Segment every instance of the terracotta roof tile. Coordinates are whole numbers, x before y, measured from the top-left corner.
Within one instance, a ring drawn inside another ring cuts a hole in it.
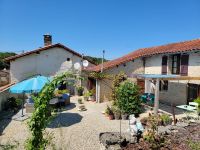
[[[8,89],[13,85],[16,83],[11,83],[0,87],[0,92],[2,92]]]
[[[142,57],[159,54],[168,53],[176,53],[190,51],[196,50],[200,50],[200,39],[196,39],[194,40],[186,41],[177,43],[173,43],[165,45],[152,47],[148,48],[142,48],[132,52],[126,55],[116,59],[104,63],[104,70],[107,69],[111,68],[124,63],[127,62],[128,62],[137,58]],[[97,72],[101,70],[101,65],[97,65],[97,66],[87,68],[87,70],[92,71],[97,71]]]

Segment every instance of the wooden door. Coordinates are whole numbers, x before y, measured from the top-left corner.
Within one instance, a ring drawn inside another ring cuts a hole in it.
[[[144,79],[137,79],[137,84],[140,88],[140,92],[142,95],[145,91],[145,83]]]

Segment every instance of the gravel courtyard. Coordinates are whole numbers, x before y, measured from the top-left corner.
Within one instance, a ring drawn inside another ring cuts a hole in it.
[[[47,128],[47,132],[51,134],[51,138],[53,135],[53,145],[49,147],[49,149],[70,150],[100,150],[99,137],[99,133],[104,132],[118,132],[120,128],[120,121],[116,120],[110,120],[103,115],[102,112],[106,107],[108,103],[104,103],[98,104],[94,102],[83,102],[86,107],[87,111],[81,112],[77,110],[79,104],[77,102],[78,97],[71,97],[71,105],[67,107],[67,110],[59,114],[52,122]],[[0,127],[4,124],[8,124],[1,134],[0,139],[0,144],[17,143],[18,145],[18,149],[22,149],[24,141],[25,141],[29,134],[26,123],[26,121],[23,122],[11,120],[11,122],[5,122],[5,120],[0,121]],[[128,121],[122,121],[122,131],[126,132],[128,128]]]

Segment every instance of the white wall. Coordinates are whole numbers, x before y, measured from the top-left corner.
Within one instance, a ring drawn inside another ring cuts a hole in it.
[[[191,83],[200,84],[200,81],[198,80],[182,80],[178,81],[169,81],[168,87],[168,91],[161,91],[160,94],[160,100],[167,103],[173,103],[177,105],[184,104],[186,104],[187,100],[187,83]],[[156,56],[147,57],[146,59],[145,74],[161,74],[162,60],[162,56],[164,55],[154,55]],[[198,53],[190,52],[189,55],[188,74],[188,76],[200,77],[200,53]],[[171,57],[168,57],[168,74],[171,74],[171,64],[172,62]]]
[[[34,75],[40,74],[46,76],[52,76],[63,71],[62,69],[63,63],[64,62],[66,62],[67,58],[70,58],[72,66],[72,68],[70,67],[69,69],[69,62],[68,62],[64,64],[65,68],[64,72],[69,70],[74,71],[73,66],[73,64],[77,62],[81,63],[81,58],[69,52],[62,48],[56,48],[56,47],[48,50],[42,51],[38,54],[32,54],[22,57],[19,58],[13,61],[11,61],[10,70],[11,79],[11,83],[16,82],[18,82],[27,78]]]
[[[161,74],[161,69],[162,59],[162,55],[154,55],[156,56],[147,57],[145,60],[145,74]]]

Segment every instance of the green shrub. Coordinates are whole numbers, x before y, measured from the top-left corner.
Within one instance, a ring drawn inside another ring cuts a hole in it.
[[[88,90],[85,94],[84,92],[84,97],[89,97],[91,94]]]
[[[197,103],[198,103],[198,110],[200,113],[200,97],[198,97],[193,101]]]
[[[18,98],[16,100],[16,104],[18,108],[21,107],[21,106],[23,102],[23,100]]]
[[[94,87],[93,89],[89,90],[89,95],[91,96],[95,95],[96,92]]]
[[[172,123],[172,120],[169,115],[165,114],[162,114],[160,117],[160,118],[164,125],[167,125]]]
[[[81,96],[83,95],[84,88],[82,86],[78,86],[77,89],[78,95]]]
[[[190,138],[187,142],[187,145],[193,150],[199,150],[200,148],[200,142],[198,141],[192,141]]]
[[[141,106],[141,102],[139,92],[139,87],[133,83],[128,81],[125,81],[117,88],[116,93],[117,94],[116,105],[123,113],[132,114],[139,115],[142,111]]]

